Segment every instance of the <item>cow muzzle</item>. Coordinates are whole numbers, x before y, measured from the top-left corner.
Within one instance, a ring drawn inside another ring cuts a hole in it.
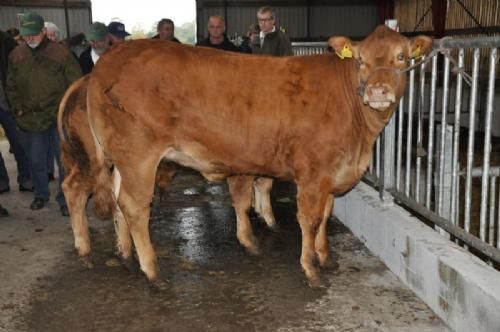
[[[390,85],[386,84],[370,84],[366,86],[363,96],[363,102],[368,105],[372,108],[376,110],[383,111],[387,109],[391,104],[395,103],[396,99],[395,93],[393,89]]]

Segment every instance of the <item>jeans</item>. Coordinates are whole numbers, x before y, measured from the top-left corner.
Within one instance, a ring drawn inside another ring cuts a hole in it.
[[[35,187],[34,194],[35,198],[49,199],[50,198],[47,164],[49,156],[49,147],[53,150],[59,171],[58,192],[56,196],[56,200],[59,205],[62,206],[66,205],[65,198],[61,188],[61,184],[64,179],[64,172],[61,165],[60,152],[60,141],[57,130],[56,124],[54,123],[49,128],[39,132],[34,132],[26,131],[27,138],[27,144],[32,167],[34,187]]]
[[[11,150],[13,153],[16,160],[18,174],[17,177],[17,182],[21,185],[28,187],[32,187],[31,180],[31,172],[29,158],[23,146],[23,139],[24,141],[23,133],[19,130],[13,117],[8,111],[0,109],[0,121],[10,145]],[[0,153],[0,189],[6,188],[9,184],[9,178],[3,158]]]
[[[47,163],[47,167],[48,173],[50,173],[53,175],[55,175],[55,158],[53,150],[50,147],[49,149]]]

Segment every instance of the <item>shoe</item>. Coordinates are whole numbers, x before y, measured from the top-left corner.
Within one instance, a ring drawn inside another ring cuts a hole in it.
[[[34,187],[27,187],[21,184],[19,186],[19,191],[24,192],[32,192],[34,191]]]
[[[6,193],[10,191],[10,187],[8,186],[2,189],[0,189],[0,194]]]
[[[9,216],[9,214],[7,210],[1,206],[0,207],[0,217],[5,217]]]
[[[47,204],[48,200],[43,198],[35,197],[35,198],[31,204],[30,207],[31,210],[37,210],[41,209]]]
[[[69,210],[67,206],[68,205],[63,205],[60,207],[61,215],[65,217],[69,217],[70,215]]]
[[[48,176],[48,181],[50,182],[54,180],[55,178],[54,173],[50,173],[49,171]]]

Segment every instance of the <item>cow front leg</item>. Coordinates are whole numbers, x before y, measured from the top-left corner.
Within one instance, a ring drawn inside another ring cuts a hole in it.
[[[90,195],[90,191],[86,187],[82,180],[80,172],[73,168],[63,181],[62,186],[69,212],[74,238],[74,246],[78,253],[80,264],[86,268],[92,268],[93,266],[89,256],[90,256],[91,249],[87,217],[86,212],[86,204]]]
[[[297,198],[298,208],[297,217],[302,233],[302,249],[300,261],[308,281],[311,288],[325,287],[325,283],[322,279],[316,264],[316,240],[320,231],[320,227],[324,219],[325,209],[329,202],[329,191],[331,187],[331,180],[328,178],[324,178],[318,181],[310,181],[299,183],[297,190]],[[323,239],[326,238],[326,227],[319,236]],[[320,247],[325,245],[324,242],[317,245]]]
[[[333,207],[334,199],[333,195],[331,193],[328,197],[325,207],[322,220],[316,237],[315,244],[315,250],[319,261],[320,267],[328,269],[338,269],[338,263],[332,260],[329,245],[327,234],[327,223],[331,215]]]
[[[263,218],[267,225],[271,230],[277,230],[277,225],[273,213],[270,199],[273,180],[272,178],[268,178],[258,177],[254,182],[254,189],[255,187],[254,195],[254,207],[256,212]]]
[[[254,177],[250,176],[234,176],[227,179],[229,190],[231,194],[232,202],[237,218],[237,238],[241,245],[251,254],[256,255],[260,253],[258,242],[253,233],[252,227],[248,216],[248,212],[252,203],[253,187]]]

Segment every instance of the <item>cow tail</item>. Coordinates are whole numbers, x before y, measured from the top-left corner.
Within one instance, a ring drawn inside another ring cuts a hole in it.
[[[98,156],[97,160],[96,171],[94,194],[93,196],[95,213],[99,218],[104,219],[110,219],[114,214],[116,207],[116,202],[113,194],[112,185],[111,171],[109,166],[107,166],[105,160]],[[100,150],[102,151],[100,147],[96,146],[96,150]],[[102,156],[105,155],[101,152]],[[101,162],[102,159],[105,162]]]
[[[103,147],[96,134],[90,118],[90,108],[89,97],[87,93],[87,111],[89,118],[89,123],[96,149],[96,162],[94,170],[95,172],[95,183],[93,199],[95,212],[98,217],[102,219],[108,219],[113,217],[116,207],[116,202],[113,193],[113,183],[111,173],[113,165],[106,158],[104,152]]]
[[[80,86],[81,79],[71,84],[70,86],[66,91],[59,105],[57,117],[57,127],[60,140],[62,144],[66,143],[67,138],[67,134],[64,130],[65,124],[64,125],[65,113],[67,106],[68,100],[75,92]]]

